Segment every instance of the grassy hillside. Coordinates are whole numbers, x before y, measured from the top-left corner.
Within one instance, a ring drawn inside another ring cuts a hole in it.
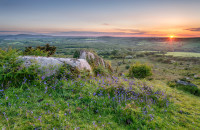
[[[1,90],[1,120],[0,127],[10,129],[46,129],[50,128],[69,129],[81,128],[92,129],[98,128],[102,129],[106,128],[107,129],[154,129],[158,128],[173,129],[182,129],[186,128],[195,129],[200,129],[200,106],[198,105],[200,102],[200,98],[177,90],[170,88],[161,82],[148,82],[135,80],[119,79],[116,76],[114,79],[101,77],[91,79],[61,80],[57,80],[49,82],[47,81],[42,81],[22,84],[19,88],[12,87],[5,90]]]
[[[0,72],[1,76],[0,79],[1,83],[0,94],[0,128],[5,129],[77,129],[157,129],[200,129],[200,97],[183,90],[180,90],[175,87],[173,88],[168,86],[166,80],[157,79],[159,71],[154,71],[152,79],[139,79],[127,77],[126,74],[121,76],[112,75],[107,77],[99,75],[95,76],[91,75],[87,76],[83,73],[76,77],[67,76],[56,74],[50,77],[41,76],[37,74],[37,66],[33,66],[29,69],[25,68],[19,68],[20,63],[15,60],[21,53],[15,50],[1,51],[0,56]],[[161,68],[167,64],[162,63],[158,64]],[[145,62],[148,60],[144,58],[140,59]],[[161,72],[164,77],[165,73]],[[174,67],[173,63],[170,67]],[[197,78],[195,82],[199,82]],[[170,77],[170,73],[167,73]]]

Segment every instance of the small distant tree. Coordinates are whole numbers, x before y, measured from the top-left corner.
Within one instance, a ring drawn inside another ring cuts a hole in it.
[[[131,67],[127,64],[125,67],[127,70]]]
[[[48,52],[48,56],[55,54],[56,50],[56,47],[55,46],[51,46],[48,44],[47,43],[44,47],[40,46],[37,46],[36,49],[39,49],[45,51],[43,52]]]
[[[119,51],[118,50],[114,50],[110,53],[115,56],[118,55]]]
[[[79,58],[80,56],[80,50],[76,50],[73,55],[73,58]]]

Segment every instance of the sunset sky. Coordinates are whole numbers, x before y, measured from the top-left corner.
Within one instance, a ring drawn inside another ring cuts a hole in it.
[[[40,34],[70,36],[109,36],[153,37],[167,37],[173,35],[177,37],[200,37],[200,0],[0,0],[0,34]]]

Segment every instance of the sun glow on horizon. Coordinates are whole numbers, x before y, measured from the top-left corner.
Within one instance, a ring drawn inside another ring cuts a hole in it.
[[[172,39],[176,37],[173,35],[168,36]]]

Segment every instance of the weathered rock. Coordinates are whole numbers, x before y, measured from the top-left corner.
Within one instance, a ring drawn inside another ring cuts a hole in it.
[[[133,56],[129,55],[124,58],[126,59],[133,59]]]
[[[91,71],[91,68],[87,61],[85,59],[81,59],[65,58],[48,57],[43,57],[37,56],[39,57],[33,56],[23,56],[22,58],[22,56],[18,58],[22,60],[23,62],[24,60],[24,65],[27,67],[34,64],[38,64],[40,66],[39,69],[45,73],[45,76],[50,76],[56,73],[62,65],[67,64],[73,66],[71,67],[76,67],[80,70],[84,70],[85,69]]]
[[[191,86],[198,87],[196,85],[186,81],[179,80],[175,82],[178,84],[179,84],[187,86]]]
[[[100,66],[100,65],[112,72],[113,72],[113,70],[110,64],[107,62],[102,58],[96,54],[92,52],[84,50],[80,50],[80,54],[79,59],[83,59],[87,60],[88,63],[92,66]]]
[[[81,50],[80,53],[79,59],[84,59],[88,58],[91,59],[95,59],[95,54],[91,52],[83,50]]]
[[[194,75],[194,78],[200,78],[200,75]]]

